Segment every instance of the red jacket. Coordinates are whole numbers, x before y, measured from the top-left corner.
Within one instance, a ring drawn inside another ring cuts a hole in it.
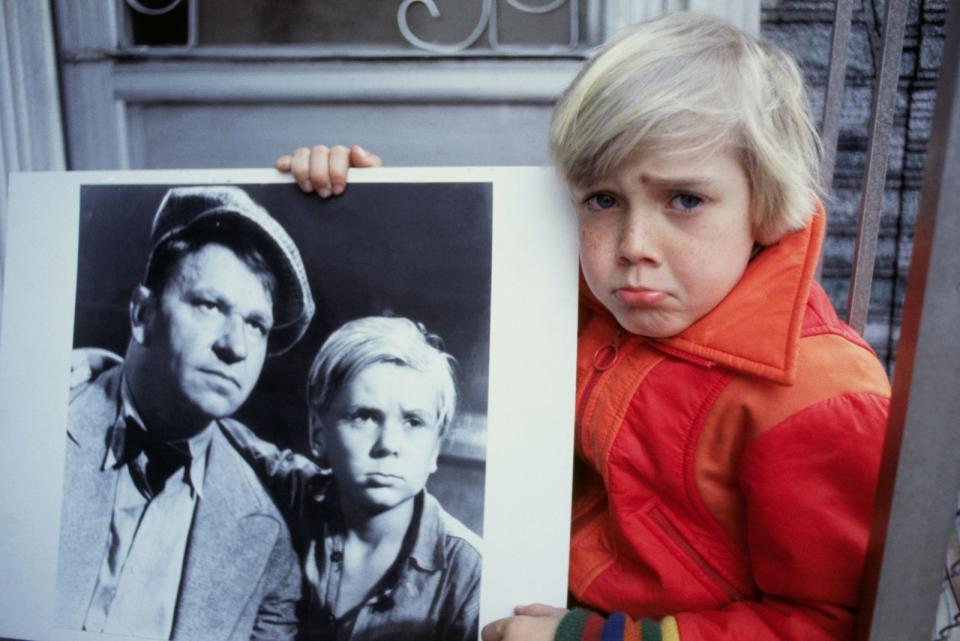
[[[702,640],[836,640],[850,637],[858,595],[888,407],[889,385],[884,370],[865,341],[839,319],[813,275],[823,235],[823,214],[819,213],[809,227],[765,249],[752,260],[737,287],[713,310],[677,337],[655,340],[625,333],[607,311],[589,300],[583,311],[579,344],[577,408],[578,471],[573,511],[570,584],[575,599],[604,612],[622,611],[634,618],[659,619],[663,639]]]

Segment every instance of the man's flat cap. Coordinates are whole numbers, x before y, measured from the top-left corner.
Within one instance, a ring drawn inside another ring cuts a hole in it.
[[[269,335],[268,352],[274,355],[287,351],[303,336],[316,309],[301,256],[293,240],[276,220],[241,188],[230,186],[173,187],[165,195],[154,218],[151,235],[154,250],[148,259],[147,274],[151,269],[155,250],[160,244],[187,231],[202,221],[205,226],[212,223],[211,242],[216,242],[215,230],[222,224],[224,228],[241,229],[264,255],[276,279],[277,289],[274,302],[274,326]]]

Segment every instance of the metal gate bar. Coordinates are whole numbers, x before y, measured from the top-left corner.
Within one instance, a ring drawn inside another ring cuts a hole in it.
[[[949,531],[952,524],[960,478],[960,342],[957,335],[960,306],[960,203],[956,193],[960,180],[960,9],[955,2],[946,19],[946,34],[908,282],[889,423],[863,587],[857,639],[873,641],[927,641],[931,638]]]
[[[851,27],[853,0],[836,0],[835,5],[828,71],[828,77],[825,93],[821,125],[822,158],[820,180],[821,189],[824,194],[830,194],[832,190],[833,180],[839,133],[839,124],[844,92],[847,63],[848,44]],[[820,280],[823,268],[824,253],[820,254],[814,278]]]
[[[828,72],[821,129],[823,148],[820,183],[824,193],[829,193],[832,187],[838,139],[840,115],[844,90],[848,52],[848,44],[851,27],[853,0],[836,0]]]
[[[872,100],[871,116],[864,185],[861,201],[847,314],[847,321],[858,333],[863,334],[868,314],[876,251],[887,168],[887,155],[896,103],[904,32],[909,0],[887,0],[884,23],[881,59]]]

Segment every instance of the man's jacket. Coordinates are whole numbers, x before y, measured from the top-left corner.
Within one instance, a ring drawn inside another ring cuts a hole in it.
[[[198,499],[187,544],[171,639],[189,641],[246,641],[250,639],[292,639],[296,633],[295,605],[300,593],[300,572],[286,525],[257,478],[223,434],[221,425],[215,425],[208,454],[203,497]],[[110,431],[119,413],[121,369],[118,365],[72,391],[68,425],[57,583],[57,625],[81,630],[106,549],[120,468],[102,469]]]

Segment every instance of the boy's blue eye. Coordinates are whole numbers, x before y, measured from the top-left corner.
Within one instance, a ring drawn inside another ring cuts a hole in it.
[[[605,210],[613,208],[617,206],[617,199],[612,195],[604,193],[595,194],[587,198],[584,202],[591,210]]]
[[[695,209],[705,201],[702,197],[691,194],[677,194],[671,201],[671,205],[675,208],[681,210],[691,210]]]

